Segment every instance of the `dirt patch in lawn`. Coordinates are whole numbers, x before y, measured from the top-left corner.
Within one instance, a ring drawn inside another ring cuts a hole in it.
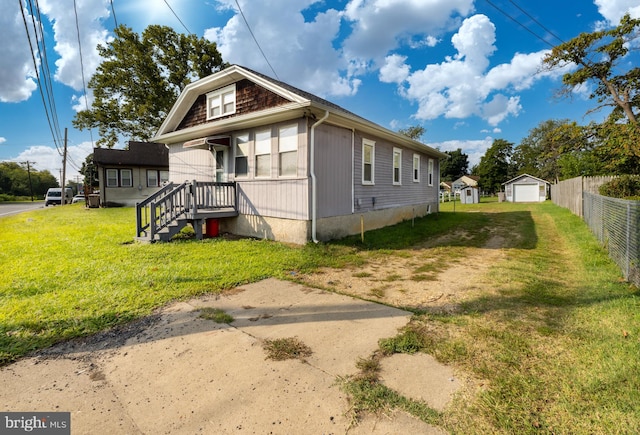
[[[506,256],[505,248],[509,245],[502,236],[493,235],[480,247],[447,246],[447,242],[453,237],[458,240],[465,235],[456,234],[438,238],[412,249],[385,251],[383,255],[368,251],[361,254],[366,258],[366,263],[357,267],[335,268],[323,268],[313,274],[303,275],[299,278],[304,284],[394,306],[431,312],[456,312],[460,302],[474,294],[489,289],[492,285],[488,271]]]

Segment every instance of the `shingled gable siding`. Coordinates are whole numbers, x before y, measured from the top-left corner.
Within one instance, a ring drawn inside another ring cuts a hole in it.
[[[244,79],[236,83],[236,112],[232,116],[236,116],[282,105],[289,103],[290,101],[246,79]],[[198,97],[190,109],[177,128],[179,130],[206,123],[206,93]],[[215,121],[226,118],[220,116]]]

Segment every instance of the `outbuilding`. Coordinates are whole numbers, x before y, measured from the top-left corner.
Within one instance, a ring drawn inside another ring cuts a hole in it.
[[[504,186],[506,202],[541,202],[545,201],[548,195],[550,183],[546,181],[528,174],[522,174],[502,184]]]
[[[470,204],[479,203],[479,192],[477,187],[471,186],[465,186],[460,191],[460,202],[463,204]]]

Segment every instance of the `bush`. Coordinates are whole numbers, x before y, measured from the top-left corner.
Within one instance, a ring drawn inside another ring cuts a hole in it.
[[[640,199],[640,175],[622,175],[606,183],[599,187],[599,192],[601,195],[615,198],[629,199],[633,199],[635,200]]]

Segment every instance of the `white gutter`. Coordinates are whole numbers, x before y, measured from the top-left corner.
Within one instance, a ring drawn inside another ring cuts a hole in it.
[[[317,224],[317,191],[315,169],[315,128],[326,120],[329,116],[329,111],[325,109],[325,115],[311,126],[310,141],[310,173],[312,185],[312,239],[314,243],[319,243],[316,236]]]

